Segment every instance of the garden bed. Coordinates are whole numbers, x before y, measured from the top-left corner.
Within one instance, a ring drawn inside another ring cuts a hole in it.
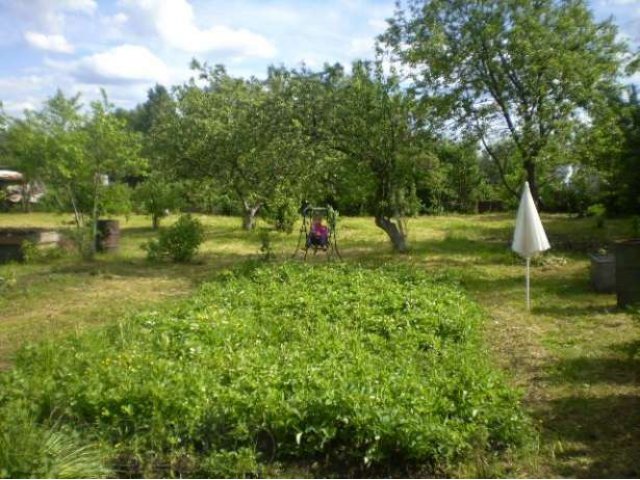
[[[228,272],[202,288],[199,294],[170,313],[146,312],[105,330],[49,346],[43,345],[22,351],[15,368],[1,379],[0,414],[26,406],[40,426],[55,422],[103,445],[116,475],[223,476],[269,475],[277,465],[309,468],[317,475],[417,475],[446,474],[462,463],[492,457],[528,442],[530,427],[520,408],[519,399],[487,361],[479,331],[482,319],[480,311],[451,280],[444,277],[434,278],[405,267],[318,266],[287,264],[280,266],[247,266],[242,271]]]

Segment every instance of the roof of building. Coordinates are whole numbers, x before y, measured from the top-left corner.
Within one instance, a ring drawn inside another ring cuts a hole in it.
[[[0,170],[0,180],[3,181],[15,181],[19,182],[23,180],[24,179],[23,175],[19,172],[11,170],[1,169]]]

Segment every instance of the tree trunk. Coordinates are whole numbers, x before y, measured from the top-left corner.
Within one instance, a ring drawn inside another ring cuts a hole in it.
[[[536,205],[539,209],[543,207],[540,196],[539,191],[537,180],[535,164],[532,160],[528,160],[524,162],[524,166],[526,173],[532,197]]]
[[[391,240],[394,251],[401,253],[405,253],[408,248],[406,240],[406,235],[403,228],[400,225],[389,218],[381,216],[376,216],[375,219],[376,226],[385,231]]]
[[[249,231],[254,229],[256,224],[256,216],[261,206],[260,204],[255,205],[251,206],[244,201],[244,210],[243,221],[242,225],[243,229]]]
[[[29,188],[28,183],[24,182],[21,186],[21,198],[22,208],[24,213],[30,213],[30,192]]]
[[[160,224],[160,220],[161,216],[157,214],[152,214],[152,226],[153,230],[157,230],[159,228]]]

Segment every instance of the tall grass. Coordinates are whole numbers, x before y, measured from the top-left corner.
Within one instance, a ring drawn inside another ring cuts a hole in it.
[[[74,431],[60,425],[38,424],[25,406],[18,402],[3,406],[0,416],[0,478],[101,478],[111,475],[103,463],[103,454],[96,446],[86,442]]]

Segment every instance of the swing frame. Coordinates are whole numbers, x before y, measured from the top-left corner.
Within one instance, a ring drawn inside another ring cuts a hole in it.
[[[292,258],[295,258],[300,251],[304,251],[303,261],[306,261],[310,248],[315,256],[319,250],[323,251],[327,256],[327,260],[331,260],[336,257],[343,260],[338,248],[336,231],[337,213],[332,207],[320,207],[306,206],[301,210],[302,220],[297,244]],[[328,233],[326,245],[322,246],[311,242],[311,219],[316,216],[320,216],[326,219],[328,224]],[[301,242],[304,235],[304,244],[301,248]]]

